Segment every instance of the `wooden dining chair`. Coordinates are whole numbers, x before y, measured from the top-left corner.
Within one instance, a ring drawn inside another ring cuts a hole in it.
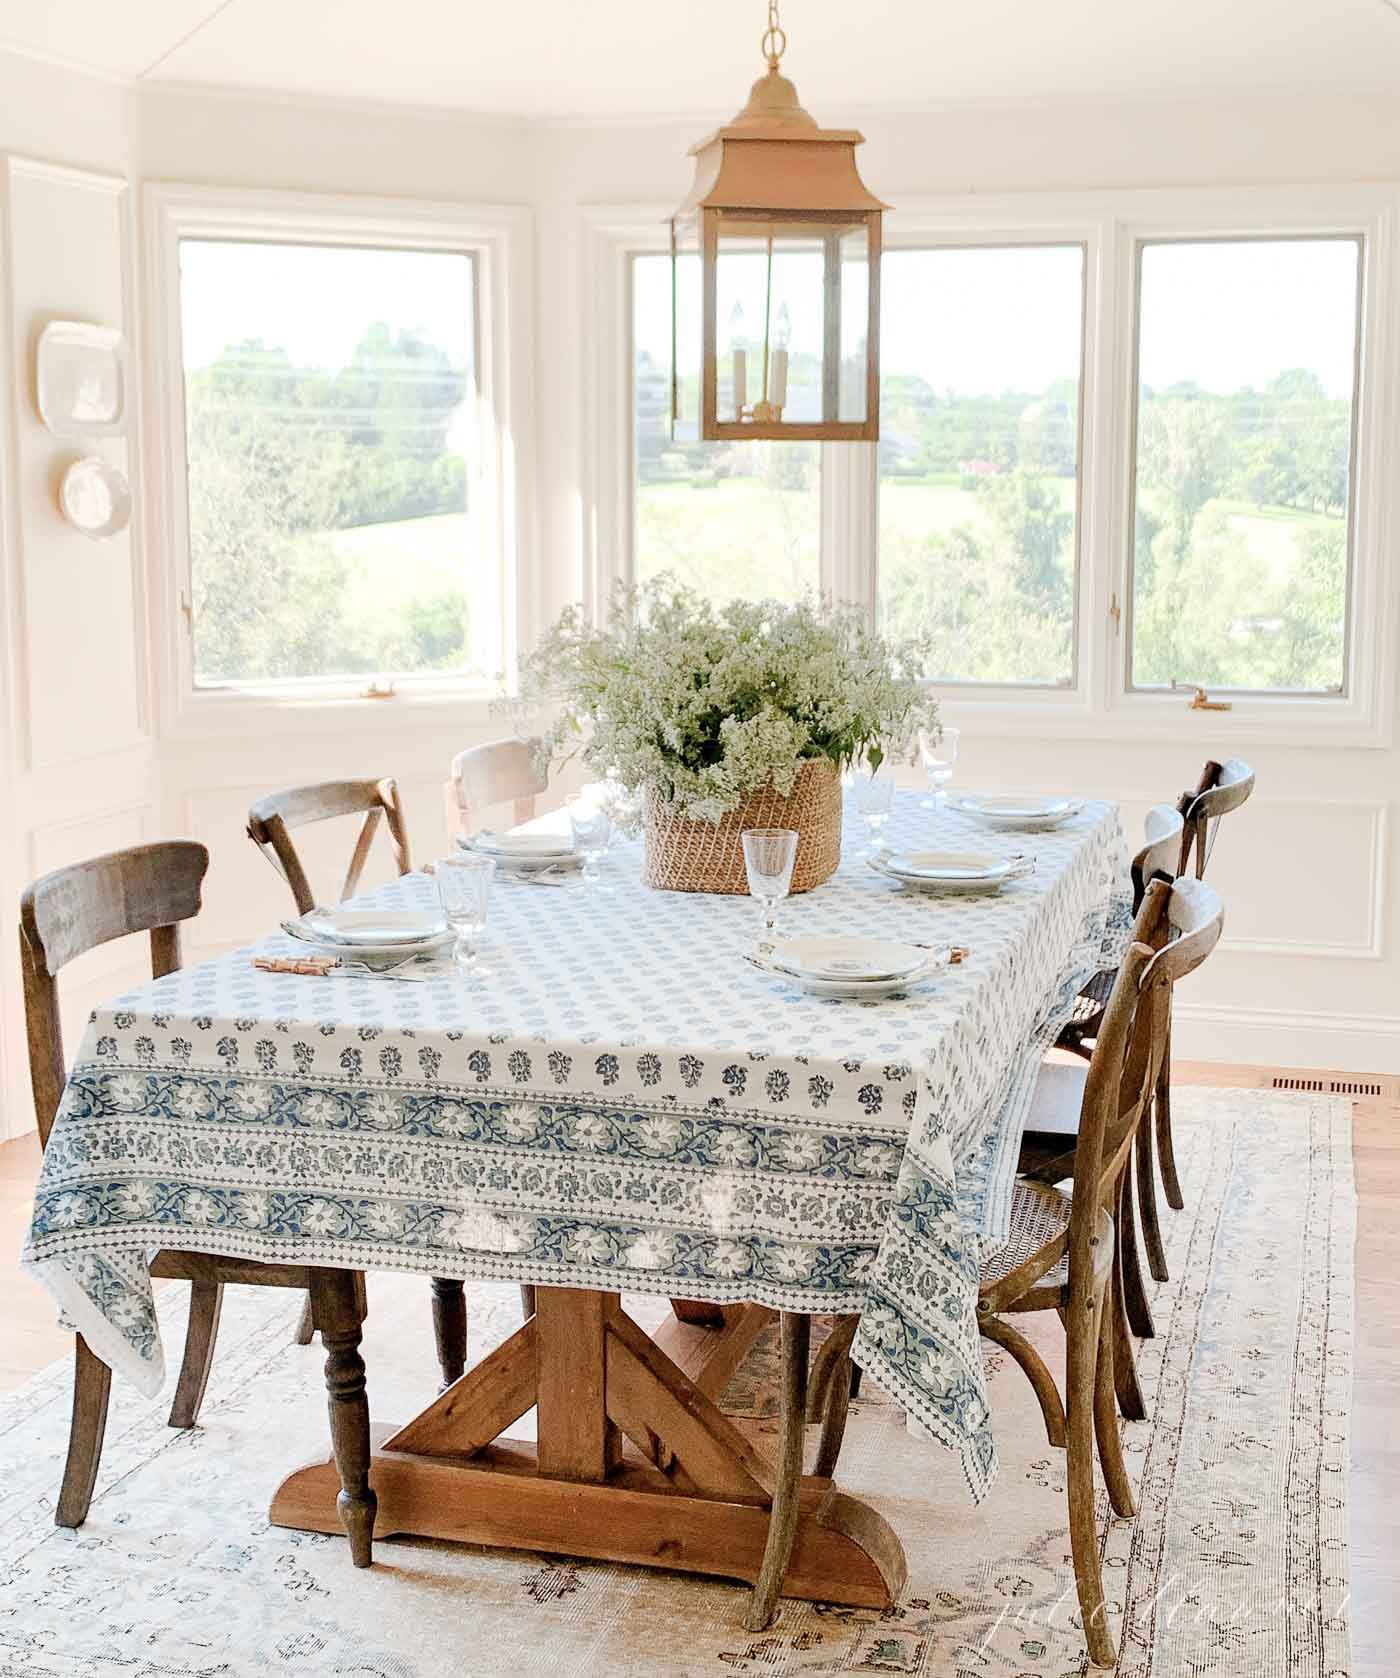
[[[536,798],[547,790],[548,779],[538,757],[539,741],[532,739],[505,738],[463,750],[453,759],[449,778],[444,787],[449,840],[475,832],[480,826],[484,808],[510,803],[515,824],[531,820],[536,812]]]
[[[1117,1654],[1106,1621],[1095,1516],[1093,1459],[1096,1447],[1114,1514],[1132,1516],[1135,1502],[1124,1462],[1115,1401],[1120,1343],[1111,1312],[1116,1268],[1115,1214],[1126,1198],[1127,1166],[1150,1099],[1166,1039],[1172,985],[1204,962],[1220,936],[1223,914],[1217,894],[1198,881],[1149,881],[1088,1065],[1078,1069],[1080,1108],[1073,1193],[1043,1181],[1018,1179],[1014,1190],[1009,1243],[983,1263],[977,1307],[980,1333],[1008,1352],[1030,1379],[1052,1445],[1066,1449],[1070,1538],[1077,1590],[1090,1658],[1096,1665],[1113,1666]],[[804,1421],[812,1414],[823,1420],[815,1474],[833,1473],[844,1433],[849,1395],[849,1349],[859,1319],[843,1317],[807,1371],[807,1318],[784,1312],[779,1475],[764,1562],[745,1623],[751,1631],[767,1626],[791,1552]],[[1064,1396],[1040,1354],[1009,1318],[1056,1311],[1065,1328],[1067,1371]]]
[[[389,833],[399,876],[412,872],[404,815],[396,783],[391,777],[374,780],[329,782],[285,789],[262,797],[249,808],[247,834],[286,878],[299,914],[307,913],[318,904],[291,836],[293,830],[330,818],[364,815],[339,898],[341,902],[354,895],[381,820]],[[465,1371],[467,1335],[464,1283],[450,1278],[432,1278],[433,1327],[443,1385],[454,1383]],[[309,1344],[314,1331],[312,1300],[306,1299],[294,1336],[296,1344]]]
[[[160,978],[181,966],[181,925],[198,914],[209,856],[202,844],[175,840],[111,853],[44,875],[21,895],[19,939],[32,1090],[41,1147],[46,1147],[67,1079],[55,975],[73,959],[122,936],[149,932],[153,977]],[[364,1310],[363,1279],[359,1272],[287,1263],[263,1263],[164,1249],[150,1260],[151,1276],[191,1282],[191,1301],[183,1359],[169,1420],[172,1428],[194,1427],[212,1364],[224,1286],[233,1283],[307,1290],[327,1354],[326,1372],[333,1448],[343,1487],[341,1507],[356,1566],[369,1566],[376,1501],[368,1480],[370,1445],[364,1367],[359,1351]],[[73,1404],[67,1459],[55,1517],[61,1527],[81,1526],[91,1504],[105,1433],[111,1371],[76,1335]]]
[[[357,781],[335,781],[284,789],[261,798],[249,808],[247,835],[286,879],[300,915],[318,906],[291,835],[292,830],[329,819],[357,815],[364,817],[337,902],[343,902],[355,894],[377,830],[382,822],[387,828],[400,877],[412,871],[404,818],[396,782],[391,778]]]

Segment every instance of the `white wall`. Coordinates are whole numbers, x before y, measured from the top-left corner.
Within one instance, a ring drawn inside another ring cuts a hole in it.
[[[269,786],[339,774],[396,773],[404,787],[417,855],[431,854],[442,841],[439,782],[451,752],[500,728],[477,707],[352,703],[260,710],[243,734],[146,736],[154,708],[141,617],[165,561],[154,522],[140,519],[126,542],[100,550],[67,535],[52,508],[52,477],[66,452],[36,425],[28,364],[36,322],[63,311],[115,323],[140,313],[118,238],[127,200],[108,183],[12,170],[15,156],[71,165],[138,186],[158,180],[534,207],[534,399],[521,440],[534,465],[525,557],[537,623],[581,591],[588,520],[583,371],[593,325],[585,310],[583,206],[677,200],[688,183],[687,149],[705,123],[542,126],[379,107],[115,86],[0,54],[0,155],[11,183],[0,220],[0,350],[13,396],[0,410],[0,601],[5,617],[0,780],[0,901],[12,905],[23,882],[44,867],[142,838],[189,833],[209,843],[215,859],[196,946],[214,948],[255,932],[285,907],[284,889],[242,836],[247,802]],[[1229,898],[1232,941],[1180,1000],[1179,1051],[1197,1056],[1382,1070],[1400,1067],[1400,953],[1394,888],[1400,751],[1271,748],[1252,750],[1261,790],[1230,831],[1211,869]],[[1400,109],[1381,98],[1230,100],[947,108],[894,116],[818,111],[865,128],[864,175],[882,196],[1154,186],[1400,180]],[[1179,740],[1147,746],[999,740],[964,731],[967,784],[1071,785],[1124,800],[1126,820],[1191,781],[1205,754],[1184,716]],[[0,1134],[28,1126],[14,960],[0,948]],[[110,956],[78,978],[84,995],[114,984]],[[339,862],[342,837],[315,848]]]
[[[124,437],[77,445],[51,437],[39,420],[34,399],[35,349],[39,332],[50,318],[77,319],[137,331],[137,300],[133,289],[130,100],[123,88],[0,53],[0,351],[4,396],[0,409],[0,666],[0,889],[6,929],[0,978],[0,1136],[30,1124],[14,934],[14,908],[23,883],[48,868],[155,836],[159,823],[155,754],[149,727],[141,523],[101,546],[75,533],[59,516],[55,495],[62,469],[84,453],[99,453],[140,481],[135,451]],[[115,947],[75,963],[64,995],[70,1036],[91,1002],[120,982],[130,950]]]

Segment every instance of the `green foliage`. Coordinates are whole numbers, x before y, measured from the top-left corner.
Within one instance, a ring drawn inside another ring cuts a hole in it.
[[[370,623],[351,619],[345,607],[357,564],[337,547],[334,533],[466,509],[465,462],[449,445],[448,429],[465,393],[465,378],[437,348],[411,333],[392,334],[380,322],[370,326],[347,366],[337,372],[293,365],[285,350],[255,341],[229,346],[213,364],[187,375],[186,398],[191,564],[198,678],[213,681],[449,668],[460,663],[467,643],[464,596],[412,599]]]

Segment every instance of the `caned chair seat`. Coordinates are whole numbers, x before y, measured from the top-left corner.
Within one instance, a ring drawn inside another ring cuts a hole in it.
[[[999,1280],[1021,1266],[1068,1229],[1073,1197],[1058,1188],[1017,1179],[1014,1187],[1010,1215],[1010,1236],[1004,1247],[985,1256],[981,1271],[981,1281],[984,1286]],[[1068,1281],[1068,1257],[1066,1253],[1056,1268],[1040,1279],[1043,1284],[1062,1284]]]

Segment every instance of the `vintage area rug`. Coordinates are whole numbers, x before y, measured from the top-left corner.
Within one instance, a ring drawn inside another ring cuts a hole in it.
[[[999,1351],[989,1357],[993,1413],[1004,1466],[994,1493],[974,1510],[952,1456],[907,1434],[896,1406],[868,1389],[855,1407],[838,1480],[878,1504],[905,1541],[910,1581],[902,1603],[885,1614],[786,1602],[773,1629],[756,1637],[741,1630],[742,1589],[722,1582],[563,1558],[398,1540],[380,1541],[370,1573],[353,1571],[343,1540],[269,1527],[265,1507],[281,1472],[325,1449],[320,1350],[290,1344],[297,1303],[290,1295],[230,1289],[201,1427],[184,1435],[165,1426],[170,1393],[152,1403],[117,1385],[96,1503],[81,1531],[58,1531],[51,1522],[66,1440],[70,1372],[58,1364],[0,1405],[0,1678],[528,1678],[712,1678],[850,1673],[925,1674],[945,1678],[1066,1678],[1086,1672],[1068,1553],[1062,1455],[1048,1446],[1028,1383]],[[1188,1210],[1166,1216],[1172,1279],[1156,1296],[1157,1335],[1139,1359],[1153,1419],[1126,1429],[1141,1512],[1107,1527],[1105,1569],[1127,1678],[1342,1678],[1349,1668],[1347,1509],[1354,1208],[1347,1103],[1336,1098],[1183,1088],[1176,1098]],[[426,1281],[373,1276],[366,1348],[373,1412],[385,1421],[408,1416],[436,1387]],[[758,1428],[772,1428],[774,1347],[760,1344],[726,1396],[726,1407]],[[473,1356],[514,1328],[520,1310],[512,1288],[471,1287]],[[185,1289],[174,1284],[159,1296],[173,1348],[179,1344]],[[657,1302],[629,1301],[644,1321]]]

